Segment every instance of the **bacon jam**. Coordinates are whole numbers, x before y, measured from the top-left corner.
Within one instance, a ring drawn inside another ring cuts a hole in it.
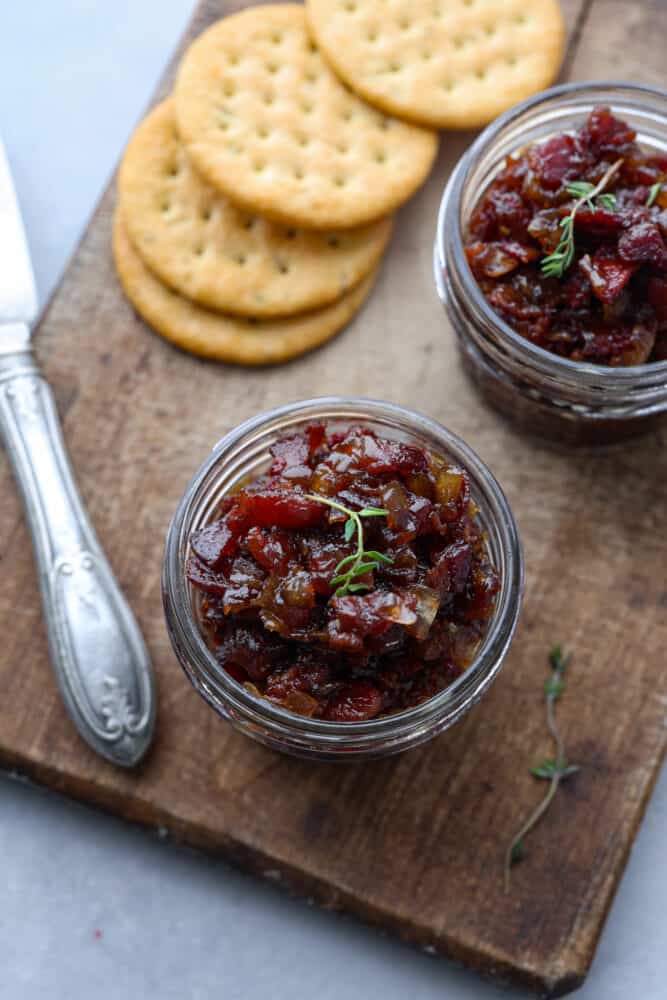
[[[212,522],[192,535],[187,577],[197,592],[199,621],[220,667],[254,692],[299,715],[341,722],[362,721],[415,706],[446,688],[470,665],[494,609],[499,583],[477,515],[466,471],[417,446],[387,439],[360,425],[341,431],[318,423],[273,444],[269,471],[223,499]]]
[[[636,140],[636,132],[605,107],[596,107],[576,133],[563,133],[533,144],[505,162],[472,213],[466,239],[466,257],[488,303],[505,322],[530,342],[561,357],[608,366],[628,366],[667,359],[667,155],[644,152]],[[567,246],[568,216],[571,222],[571,254],[564,255]],[[598,193],[586,200],[586,194],[602,184]]]

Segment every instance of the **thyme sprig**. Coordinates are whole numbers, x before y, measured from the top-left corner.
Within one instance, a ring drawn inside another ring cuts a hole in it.
[[[571,653],[565,654],[561,646],[556,644],[549,653],[549,663],[552,672],[544,687],[545,697],[547,727],[555,747],[555,756],[544,760],[529,770],[533,777],[550,782],[548,788],[544,796],[536,808],[522,825],[512,840],[506,852],[504,869],[505,889],[509,889],[511,867],[523,860],[526,855],[524,839],[546,813],[562,781],[579,770],[578,766],[567,762],[563,741],[556,723],[554,707],[556,702],[562,695],[566,689],[565,672],[571,658]]]
[[[616,202],[616,195],[603,192],[620,168],[623,162],[622,158],[611,165],[596,185],[582,181],[571,182],[565,190],[576,200],[569,212],[560,222],[562,233],[556,249],[541,260],[541,271],[547,277],[561,277],[573,262],[575,250],[574,239],[574,224],[577,213],[584,205],[593,211],[596,206],[594,201],[597,197],[598,207],[612,210]]]
[[[351,541],[356,532],[357,539],[356,551],[339,562],[334,571],[334,575],[329,582],[331,586],[335,587],[334,596],[341,596],[370,589],[369,585],[357,579],[371,571],[378,570],[381,564],[390,565],[393,559],[375,550],[365,550],[362,518],[387,516],[389,512],[385,508],[373,507],[366,507],[357,512],[332,499],[316,494],[306,494],[307,498],[316,501],[339,511],[346,515],[347,519],[344,526],[344,537],[347,542]]]

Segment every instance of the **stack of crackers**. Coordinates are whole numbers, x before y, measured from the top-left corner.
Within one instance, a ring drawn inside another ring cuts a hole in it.
[[[262,364],[286,361],[330,339],[357,312],[370,290],[392,230],[392,214],[422,185],[438,152],[436,128],[478,125],[554,79],[562,55],[563,27],[557,0],[385,0],[308,0],[306,7],[294,4],[255,6],[216,22],[188,48],[179,66],[174,93],[150,113],[130,139],[119,173],[119,199],[114,225],[114,259],[125,292],[136,309],[157,332],[186,350],[229,363]]]

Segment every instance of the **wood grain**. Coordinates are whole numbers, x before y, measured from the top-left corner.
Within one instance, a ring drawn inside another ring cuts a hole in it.
[[[122,297],[110,261],[110,219],[115,193],[108,190],[38,330],[38,354],[55,389],[77,478],[99,534],[141,623],[159,675],[159,723],[155,748],[138,773],[123,774],[92,755],[76,736],[58,698],[49,665],[29,540],[6,462],[0,458],[0,623],[2,627],[0,757],[3,763],[67,793],[147,825],[167,827],[176,838],[227,856],[333,908],[343,907],[475,968],[557,995],[577,987],[585,974],[665,749],[667,602],[663,543],[667,465],[664,440],[655,436],[604,452],[561,455],[517,434],[482,404],[460,371],[451,334],[432,287],[431,254],[437,204],[444,182],[471,135],[445,135],[440,158],[429,184],[404,211],[378,288],[350,330],[323,350],[279,370],[249,372],[222,368],[179,353],[148,331]],[[194,694],[174,660],[165,631],[160,600],[160,562],[167,523],[185,485],[216,439],[239,420],[290,399],[333,392],[385,397],[423,410],[466,438],[503,483],[524,537],[528,572],[525,612],[505,669],[487,698],[456,728],[420,750],[383,762],[334,767],[282,758],[231,732]],[[662,3],[568,2],[565,8],[576,45],[565,66],[570,77],[610,75],[660,82],[666,17]],[[568,692],[558,709],[570,755],[583,769],[562,788],[547,821],[530,837],[529,858],[514,873],[509,895],[502,888],[502,856],[511,834],[541,793],[526,768],[550,750],[544,734],[542,695],[546,651],[558,640],[576,649]],[[224,11],[220,3],[202,3],[186,36],[190,38]]]

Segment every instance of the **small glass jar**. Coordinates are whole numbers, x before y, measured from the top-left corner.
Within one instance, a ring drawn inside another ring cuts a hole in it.
[[[163,572],[163,599],[169,633],[176,655],[194,687],[219,714],[249,736],[273,748],[309,758],[347,760],[388,755],[422,743],[448,728],[475,704],[495,678],[511,642],[519,614],[523,584],[523,559],[516,524],[503,492],[488,469],[464,442],[431,419],[391,403],[363,399],[332,397],[300,401],[253,417],[225,436],[193,478],[176,510],[167,538]],[[265,471],[270,461],[269,448],[280,436],[298,431],[313,421],[324,421],[331,427],[362,423],[386,437],[416,444],[451,459],[469,472],[472,498],[480,508],[479,518],[487,534],[489,549],[501,583],[494,613],[472,664],[453,684],[429,700],[409,710],[364,722],[332,722],[299,716],[249,691],[222,669],[208,647],[196,616],[198,594],[185,578],[191,533],[211,521],[222,497]]]
[[[594,106],[605,105],[636,129],[639,143],[660,153],[667,153],[667,91],[624,83],[594,82],[562,85],[546,91],[516,106],[483,131],[459,162],[445,187],[438,218],[434,260],[436,287],[457,336],[465,369],[490,403],[520,424],[523,429],[572,446],[612,442],[654,428],[667,412],[667,361],[615,368],[574,361],[554,355],[523,338],[498,316],[486,301],[468,265],[464,251],[464,237],[471,212],[506,158],[536,141],[578,128]]]

